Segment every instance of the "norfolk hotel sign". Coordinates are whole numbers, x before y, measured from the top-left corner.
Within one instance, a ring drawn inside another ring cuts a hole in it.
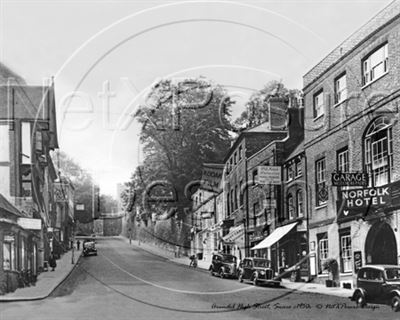
[[[341,199],[337,202],[338,220],[345,220],[357,217],[365,217],[368,215],[374,215],[378,209],[382,212],[388,210],[392,210],[400,206],[400,181],[373,188],[362,188],[358,189],[342,190],[340,194]]]

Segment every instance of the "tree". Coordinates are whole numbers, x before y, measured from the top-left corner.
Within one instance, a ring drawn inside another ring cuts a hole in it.
[[[287,89],[280,81],[272,80],[265,85],[264,88],[252,94],[249,100],[246,104],[246,110],[241,115],[235,122],[236,125],[243,128],[251,128],[260,124],[268,120],[268,100],[269,96],[286,98],[291,101],[292,107],[297,107],[297,101],[300,96],[300,90],[294,89]]]
[[[177,198],[175,202],[171,203],[161,201],[156,204],[160,212],[164,213],[173,207],[178,208],[176,212],[170,210],[169,212],[176,215],[179,220],[187,221],[183,208],[191,206],[190,199],[185,198],[184,187],[193,180],[200,179],[203,162],[210,162],[221,163],[226,152],[230,146],[231,138],[228,130],[224,123],[229,115],[229,109],[221,111],[222,104],[226,100],[226,93],[223,88],[202,78],[197,79],[188,79],[175,83],[170,80],[162,80],[153,87],[146,100],[146,104],[140,108],[135,117],[142,126],[140,137],[144,152],[144,161],[135,171],[130,182],[127,187],[135,190],[136,198],[136,203],[147,218],[156,209],[148,207],[143,198],[144,193],[154,182],[163,180],[168,182],[164,185],[167,196],[171,188],[176,191]],[[187,242],[188,237],[182,236],[178,240]],[[187,232],[186,228],[182,229]]]
[[[74,215],[77,220],[82,223],[88,223],[98,216],[99,212],[97,203],[98,203],[97,197],[99,196],[99,188],[95,183],[90,173],[84,169],[73,159],[63,152],[58,152],[53,155],[53,161],[59,174],[65,176],[70,179],[74,186],[75,193],[74,194]],[[81,205],[77,209],[77,204]]]

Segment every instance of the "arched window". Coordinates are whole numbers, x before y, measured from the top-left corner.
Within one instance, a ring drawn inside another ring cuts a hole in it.
[[[294,217],[295,212],[294,211],[294,207],[293,198],[292,194],[288,194],[287,198],[288,214],[289,219],[293,219]]]
[[[379,186],[387,184],[391,181],[391,174],[393,170],[393,153],[392,130],[391,124],[388,118],[383,116],[376,119],[367,127],[364,139],[364,163],[367,173],[368,171],[370,182],[370,186]]]
[[[297,213],[298,217],[302,217],[304,216],[303,203],[303,197],[302,190],[298,190],[297,193]]]

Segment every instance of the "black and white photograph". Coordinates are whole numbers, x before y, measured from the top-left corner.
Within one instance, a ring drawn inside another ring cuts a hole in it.
[[[301,319],[400,319],[400,0],[0,0],[0,320],[102,320],[205,319],[210,320]]]

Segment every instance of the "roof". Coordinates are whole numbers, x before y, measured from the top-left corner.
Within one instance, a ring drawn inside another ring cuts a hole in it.
[[[0,62],[0,84],[7,84],[9,78],[12,78],[16,83],[25,85],[26,83],[24,79],[13,71],[8,67],[4,64]]]
[[[288,160],[298,155],[303,152],[304,152],[304,141],[303,139],[289,155],[287,155],[286,160]]]
[[[346,56],[362,43],[370,36],[392,21],[400,17],[400,0],[395,0],[382,10],[359,29],[351,35],[332,51],[308,72],[303,76],[303,84],[304,88],[308,86],[323,74],[330,68]]]
[[[23,216],[16,207],[14,207],[0,192],[0,208],[3,209],[9,213],[14,214],[14,215],[22,217]]]

